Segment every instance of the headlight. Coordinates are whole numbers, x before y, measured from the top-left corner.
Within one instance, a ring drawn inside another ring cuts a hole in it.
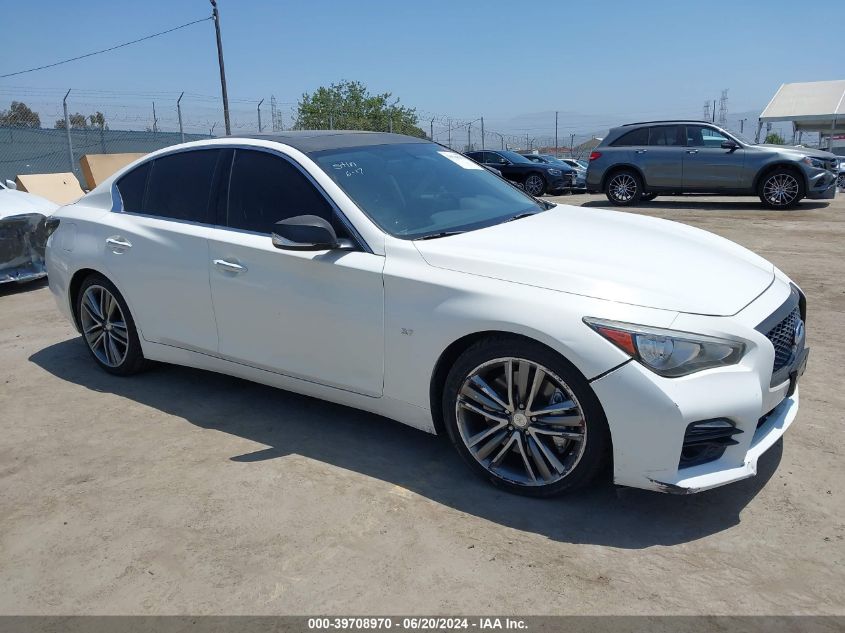
[[[555,176],[559,176],[562,174],[561,170],[553,168],[549,168],[548,170],[548,174]]]
[[[824,162],[818,159],[806,156],[801,160],[806,164],[815,168],[824,168]]]
[[[598,333],[652,371],[664,377],[679,377],[710,368],[737,364],[746,349],[744,343],[737,341],[684,332],[649,327],[615,321],[585,317],[583,321]]]

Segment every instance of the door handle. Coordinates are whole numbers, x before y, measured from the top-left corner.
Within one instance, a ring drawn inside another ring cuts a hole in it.
[[[220,269],[228,272],[237,273],[242,273],[247,272],[248,269],[244,266],[236,263],[220,259],[213,260],[213,264]]]
[[[635,153],[638,154],[643,154],[647,152],[647,150],[643,149],[639,149],[641,150],[635,150]]]
[[[105,240],[106,245],[111,248],[115,252],[121,252],[132,247],[131,242],[119,236],[112,236]]]
[[[689,154],[696,154],[700,151],[696,149],[692,149],[694,150],[686,150],[686,153]]]

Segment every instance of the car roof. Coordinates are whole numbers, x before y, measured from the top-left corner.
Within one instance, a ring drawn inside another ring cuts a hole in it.
[[[329,150],[381,145],[413,143],[429,143],[427,139],[392,133],[364,131],[330,130],[294,130],[268,134],[239,136],[245,138],[282,143],[306,153],[311,153]],[[228,140],[235,140],[236,137],[228,137]]]
[[[693,124],[706,124],[716,126],[714,122],[702,120],[688,119],[681,120],[659,120],[639,122],[623,124],[621,127],[629,127],[641,125],[670,124],[684,124],[688,123]]]

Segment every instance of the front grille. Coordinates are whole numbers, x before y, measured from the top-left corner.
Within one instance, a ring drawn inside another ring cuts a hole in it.
[[[793,353],[792,350],[794,342],[796,327],[801,319],[800,314],[800,310],[797,305],[783,320],[772,328],[766,335],[768,339],[772,342],[775,352],[773,368],[773,372],[777,372],[788,364],[792,358]]]

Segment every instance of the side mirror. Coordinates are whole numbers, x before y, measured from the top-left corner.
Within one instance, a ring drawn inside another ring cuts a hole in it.
[[[726,149],[733,151],[739,148],[739,145],[735,142],[731,140],[726,140],[721,143],[721,148]]]
[[[275,230],[271,235],[273,245],[277,248],[287,250],[327,250],[339,248],[340,244],[333,228],[329,222],[323,218],[313,215],[302,215],[289,218],[276,223]]]

